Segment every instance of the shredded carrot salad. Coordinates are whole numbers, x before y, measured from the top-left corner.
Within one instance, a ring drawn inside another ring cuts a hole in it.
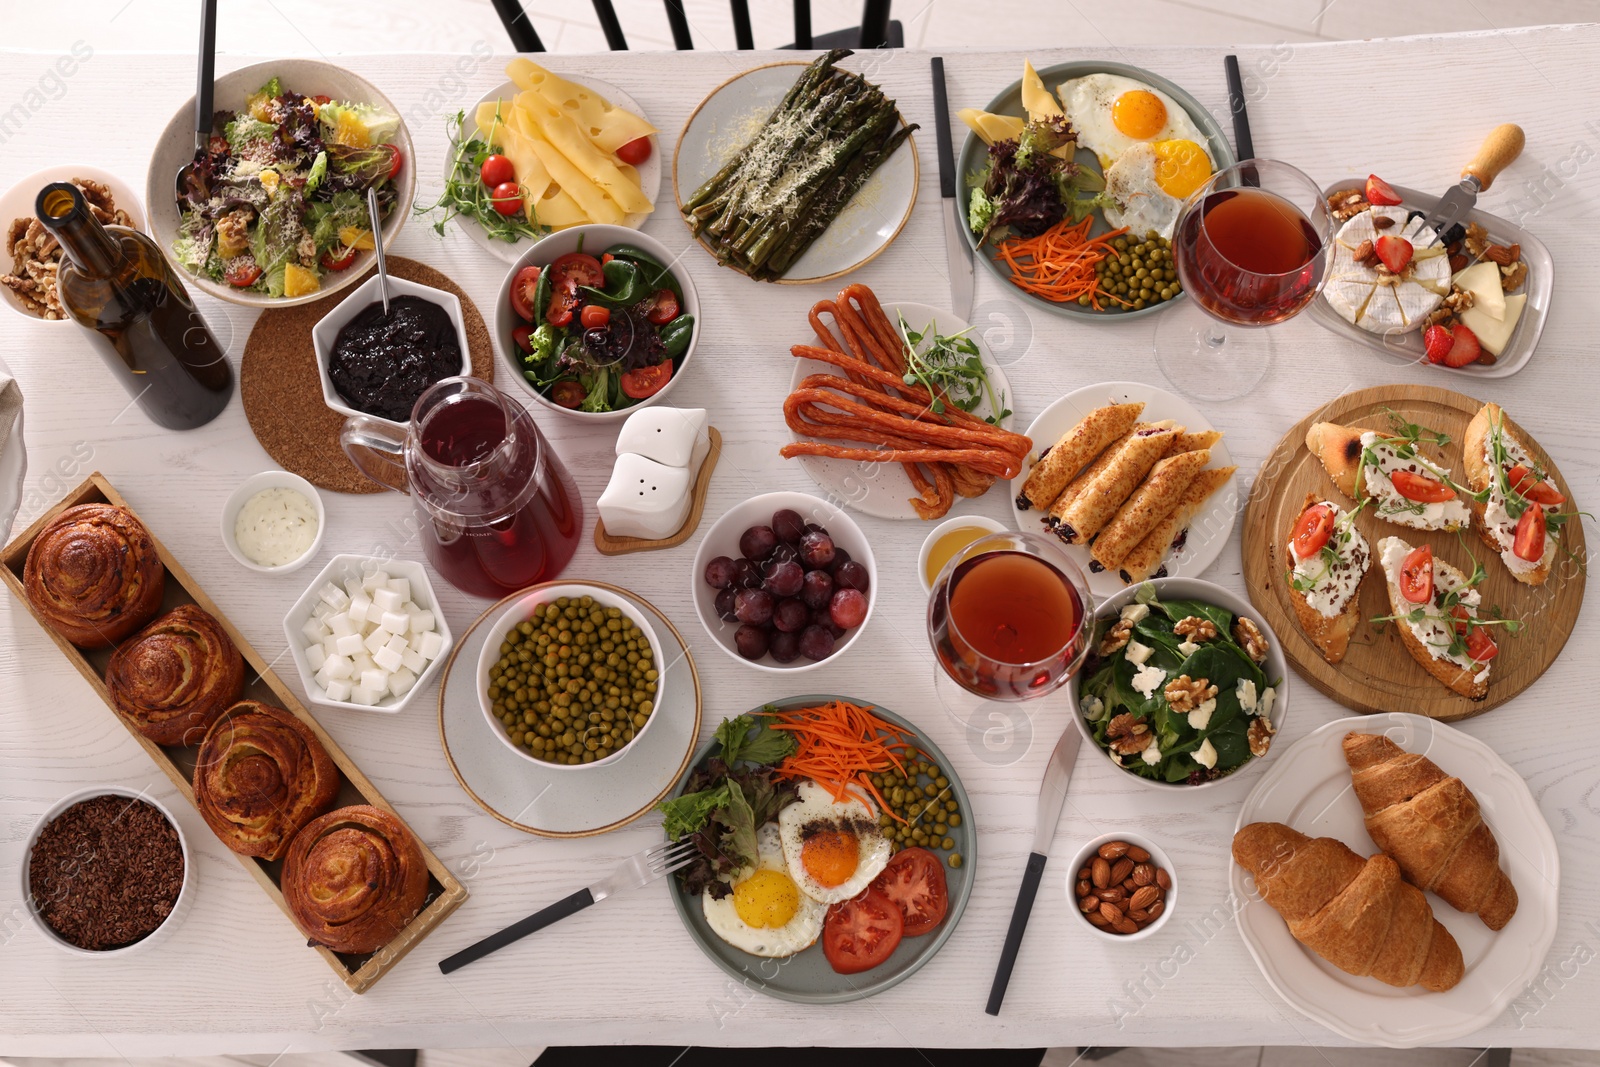
[[[776,776],[787,779],[808,778],[830,790],[836,802],[844,800],[852,787],[858,787],[874,797],[880,809],[901,822],[907,821],[891,809],[869,778],[892,768],[901,774],[906,772],[898,753],[916,751],[908,739],[914,736],[872,714],[872,708],[836,700],[820,706],[762,713],[772,718],[771,728],[791,732],[798,744],[797,751],[778,764]]]
[[[1126,226],[1090,239],[1087,235],[1095,220],[1092,215],[1074,224],[1064,219],[1033,238],[1009,237],[996,245],[999,256],[1011,270],[1013,283],[1028,292],[1057,303],[1071,302],[1088,295],[1095,310],[1102,310],[1101,299],[1124,302],[1099,288],[1095,266],[1113,252],[1109,242],[1127,232]]]

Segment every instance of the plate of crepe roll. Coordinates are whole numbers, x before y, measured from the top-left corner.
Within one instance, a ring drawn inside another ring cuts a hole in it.
[[[1317,729],[1280,756],[1245,800],[1232,842],[1231,901],[1244,941],[1268,982],[1291,1006],[1347,1038],[1401,1048],[1455,1041],[1493,1022],[1539,973],[1556,933],[1560,860],[1552,832],[1523,779],[1483,742],[1433,719],[1399,712],[1343,718]]]
[[[1218,557],[1230,534],[1239,499],[1231,483],[1236,469],[1219,432],[1188,402],[1164,390],[1136,382],[1108,382],[1080,389],[1056,401],[1035,419],[1027,433],[1037,448],[1011,485],[1012,505],[1019,529],[1057,536],[1088,574],[1090,589],[1099,598],[1154,577],[1199,575]]]

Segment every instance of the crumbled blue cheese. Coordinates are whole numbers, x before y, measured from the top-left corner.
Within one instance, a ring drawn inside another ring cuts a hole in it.
[[[1206,700],[1188,713],[1187,718],[1189,726],[1198,731],[1206,728],[1216,708],[1217,702],[1215,698]]]
[[[1125,655],[1128,661],[1136,665],[1142,666],[1148,662],[1153,653],[1152,648],[1137,641],[1130,641],[1126,648]]]
[[[1144,762],[1149,765],[1154,766],[1159,764],[1162,758],[1161,752],[1157,743],[1153,742],[1142,751],[1141,756]]]
[[[1265,718],[1270,718],[1270,711],[1276,695],[1275,688],[1269,686],[1261,692],[1259,700],[1255,708],[1255,714]]]
[[[1253,679],[1240,678],[1236,686],[1236,696],[1241,707],[1247,713],[1253,712],[1258,704],[1257,690]]]
[[[1092,722],[1097,722],[1103,717],[1105,709],[1104,703],[1099,697],[1091,695],[1084,700],[1082,708],[1085,717]]]
[[[1143,665],[1132,679],[1132,687],[1148,699],[1154,692],[1166,680],[1167,674],[1165,670],[1151,665]]]
[[[1120,619],[1135,624],[1147,617],[1150,611],[1148,605],[1140,603],[1130,603],[1121,608]]]
[[[1208,769],[1214,768],[1217,761],[1218,755],[1209,738],[1204,740],[1194,753],[1194,758],[1197,763]]]
[[[1194,655],[1200,649],[1200,645],[1192,641],[1185,640],[1178,645],[1180,653],[1186,657]]]

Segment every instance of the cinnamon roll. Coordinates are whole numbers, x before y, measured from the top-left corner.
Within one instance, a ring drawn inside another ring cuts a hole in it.
[[[267,860],[282,859],[297,831],[332,805],[341,783],[335,766],[315,734],[289,711],[252,700],[242,700],[225,710],[210,727],[200,748],[193,781],[196,807],[217,836],[234,852]]]
[[[393,814],[374,806],[356,805],[335,810],[308,824],[293,840],[281,877],[282,894],[298,925],[310,940],[337,952],[359,954],[375,951],[390,942],[421,909],[427,896],[428,870],[421,850],[412,834]]]
[[[109,663],[105,679],[111,704],[144,736],[161,745],[200,744],[213,721],[240,696],[243,686],[244,666],[242,656],[218,620],[197,605],[187,603],[162,616],[117,648]]]
[[[24,567],[24,586],[29,602],[44,621],[73,644],[87,649],[111,646],[149,621],[160,608],[166,574],[152,538],[141,522],[124,508],[102,503],[77,505],[63,511],[39,533],[29,551]]]

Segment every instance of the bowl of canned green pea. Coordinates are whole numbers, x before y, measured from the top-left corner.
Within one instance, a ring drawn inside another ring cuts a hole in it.
[[[655,721],[663,669],[659,641],[643,612],[630,601],[606,590],[578,582],[544,587],[513,602],[491,624],[476,670],[479,701],[491,730],[519,755],[548,767],[574,770],[614,763]]]

